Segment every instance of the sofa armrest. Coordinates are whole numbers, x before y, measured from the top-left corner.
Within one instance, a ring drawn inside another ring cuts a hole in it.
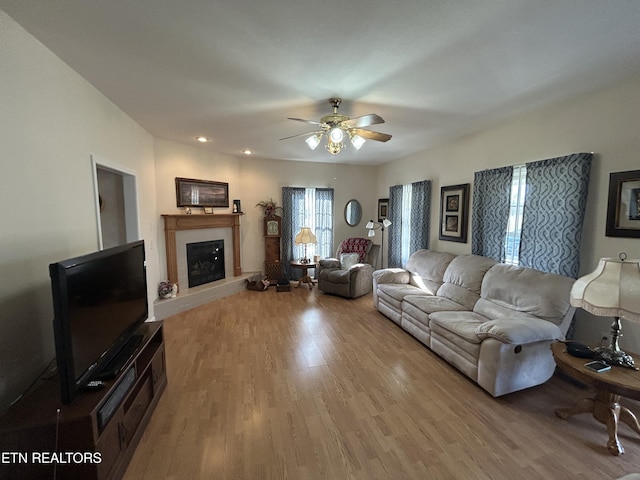
[[[404,284],[408,284],[411,277],[410,273],[406,270],[399,268],[386,268],[388,269],[377,270],[373,272],[373,277],[376,284],[391,283]]]
[[[562,340],[565,337],[559,327],[553,323],[542,319],[522,318],[504,318],[491,320],[483,323],[477,327],[476,332],[479,338],[483,339],[488,338],[494,338],[506,344],[527,344],[542,341]]]

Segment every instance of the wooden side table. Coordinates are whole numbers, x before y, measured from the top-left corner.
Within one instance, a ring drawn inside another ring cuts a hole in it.
[[[313,281],[308,274],[308,268],[316,268],[316,263],[311,261],[307,263],[303,263],[296,260],[290,261],[290,265],[295,268],[299,268],[302,269],[302,276],[300,279],[296,288],[300,286],[302,283],[306,283],[309,285],[309,289],[312,289],[313,285]]]
[[[624,449],[618,439],[617,433],[619,421],[626,424],[640,435],[640,425],[634,413],[627,408],[619,404],[620,396],[640,400],[640,371],[614,366],[610,370],[599,373],[593,371],[583,366],[591,360],[587,359],[571,356],[562,342],[556,342],[550,346],[553,354],[559,368],[573,378],[589,385],[595,389],[596,393],[595,398],[586,398],[569,408],[559,408],[555,412],[558,417],[565,419],[575,414],[582,413],[591,413],[596,420],[606,425],[610,437],[606,447],[612,455],[619,455],[624,453]],[[640,358],[633,355],[635,363],[640,365]]]

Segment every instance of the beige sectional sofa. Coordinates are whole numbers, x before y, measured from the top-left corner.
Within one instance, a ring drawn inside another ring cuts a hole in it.
[[[564,338],[575,310],[569,303],[569,295],[574,279],[527,268],[498,263],[488,258],[474,255],[457,255],[429,250],[419,250],[410,257],[404,269],[394,268],[378,270],[373,273],[373,300],[376,308],[495,397],[544,383],[553,375],[555,364],[549,347],[553,341]]]

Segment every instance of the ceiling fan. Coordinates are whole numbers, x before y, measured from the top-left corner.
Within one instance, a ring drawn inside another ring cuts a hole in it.
[[[282,138],[281,140],[304,136],[308,137],[305,141],[313,151],[321,143],[323,136],[327,136],[327,144],[325,147],[330,154],[337,155],[345,146],[343,140],[347,135],[356,150],[360,149],[367,139],[383,142],[385,142],[391,139],[391,135],[363,129],[364,127],[384,123],[384,120],[379,116],[375,114],[369,114],[353,118],[338,113],[338,109],[342,101],[340,98],[331,98],[329,101],[333,108],[333,113],[323,116],[319,122],[297,118],[289,118],[287,119],[319,126],[318,130],[314,131]]]

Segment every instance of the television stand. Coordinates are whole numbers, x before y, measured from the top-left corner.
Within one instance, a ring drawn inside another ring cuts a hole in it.
[[[114,356],[110,359],[108,363],[103,366],[92,378],[98,380],[103,380],[115,378],[123,369],[124,367],[135,353],[144,338],[142,335],[132,335],[129,339]]]
[[[167,384],[165,361],[165,347],[162,321],[144,323],[135,333],[141,337],[138,347],[127,358],[119,373],[105,382],[105,387],[99,390],[86,390],[78,394],[70,404],[62,404],[58,377],[42,378],[38,386],[19,400],[0,419],[0,452],[15,452],[10,462],[0,462],[0,478],[25,479],[55,478],[54,471],[59,479],[107,480],[121,479]]]

